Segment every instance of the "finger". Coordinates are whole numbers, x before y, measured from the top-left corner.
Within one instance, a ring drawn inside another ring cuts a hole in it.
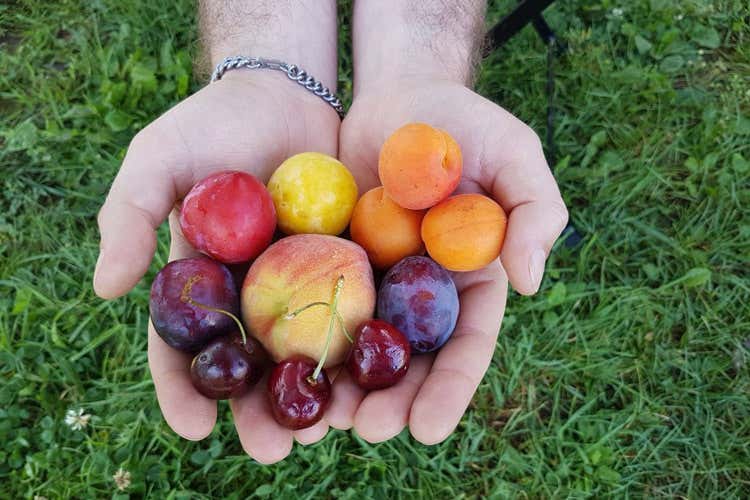
[[[536,293],[541,283],[546,259],[553,245],[567,224],[568,214],[555,180],[545,160],[540,140],[532,130],[501,108],[493,105],[496,124],[491,126],[503,131],[498,140],[486,141],[482,159],[484,172],[492,172],[483,181],[483,185],[502,206],[508,215],[507,231],[501,257],[504,267],[513,286],[520,293],[526,295]],[[507,125],[509,119],[513,122],[512,126]]]
[[[148,331],[148,354],[149,364],[159,404],[166,421],[176,433],[188,439],[195,440],[203,439],[210,433],[214,426],[216,418],[216,402],[205,397],[195,390],[190,377],[189,369],[192,356],[172,348],[159,337],[149,320]],[[198,253],[184,241],[175,213],[170,218],[171,243],[169,261],[194,256]]]
[[[235,425],[242,447],[248,455],[260,463],[265,464],[272,464],[282,460],[288,456],[293,446],[293,435],[292,431],[279,425],[275,420],[272,414],[266,390],[267,379],[265,376],[249,393],[237,399],[229,401],[234,417]]]
[[[217,412],[216,402],[201,395],[194,387],[191,381],[189,371],[191,356],[175,349],[166,344],[158,335],[149,320],[148,333],[148,361],[157,397],[163,416],[170,427],[179,435],[190,440],[201,440],[210,434],[215,424]]]
[[[188,243],[183,234],[179,222],[179,213],[177,209],[173,209],[169,215],[170,241],[170,253],[169,260],[171,260],[196,257],[202,254],[196,250]]]
[[[139,281],[149,266],[156,247],[156,230],[167,216],[176,199],[176,190],[172,169],[166,168],[167,164],[179,164],[179,148],[171,147],[168,139],[158,135],[156,127],[147,127],[133,139],[121,168],[99,213],[98,220],[100,235],[100,251],[93,280],[95,292],[104,299],[114,298],[127,292]]]
[[[377,443],[393,438],[401,432],[408,422],[410,408],[414,399],[430,368],[434,356],[431,353],[412,357],[408,372],[403,379],[393,386],[386,389],[370,392],[364,399],[357,410],[354,419],[354,428],[358,435],[370,443]]]
[[[325,419],[331,427],[341,430],[349,430],[354,424],[354,417],[358,407],[366,394],[366,391],[358,386],[352,379],[347,369],[341,369],[333,383],[332,390],[332,399],[331,404],[325,415]]]
[[[310,427],[294,431],[294,437],[296,441],[303,445],[307,445],[315,443],[321,440],[327,435],[329,428],[328,422],[324,419]]]
[[[493,356],[495,344],[503,314],[507,292],[507,279],[498,261],[482,270],[470,273],[457,273],[456,278],[457,286],[461,289],[460,298],[461,309],[456,329],[448,343],[439,351],[430,371],[414,400],[409,417],[409,427],[413,437],[424,444],[434,444],[442,441],[453,432],[465,411]]]
[[[536,201],[518,206],[511,211],[509,218],[505,242],[500,256],[515,290],[524,295],[532,295],[539,290],[543,277],[547,258],[554,244],[567,224],[568,216],[567,209],[562,202]]]

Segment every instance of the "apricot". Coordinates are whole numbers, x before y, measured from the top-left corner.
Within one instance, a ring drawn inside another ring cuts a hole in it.
[[[376,268],[385,269],[390,268],[404,257],[412,255],[420,255],[424,253],[424,245],[421,238],[420,230],[425,211],[419,211],[411,210],[401,207],[385,194],[383,186],[369,190],[361,197],[355,206],[350,225],[351,239],[364,248],[371,262]]]
[[[422,123],[412,123],[399,128],[386,140],[381,149],[379,159],[379,176],[386,193],[400,206],[414,210],[426,209],[433,206],[447,197],[454,191],[460,181],[462,170],[462,157],[460,147],[447,132]]]
[[[447,269],[454,271],[473,271],[484,267],[499,256],[506,233],[507,219],[505,212],[494,200],[479,194],[463,194],[451,197],[431,208],[424,217],[421,228],[421,234],[428,253],[433,259]]]

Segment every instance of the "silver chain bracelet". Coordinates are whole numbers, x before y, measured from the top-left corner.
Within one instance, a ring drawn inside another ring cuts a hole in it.
[[[239,68],[256,69],[270,69],[284,72],[288,78],[296,82],[322,99],[336,110],[340,117],[344,118],[344,108],[339,98],[319,81],[297,66],[276,60],[253,57],[236,56],[227,58],[216,66],[211,76],[211,82],[219,81],[227,71]]]

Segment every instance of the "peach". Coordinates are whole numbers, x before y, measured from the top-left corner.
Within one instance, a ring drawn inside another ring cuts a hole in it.
[[[305,355],[319,361],[324,351],[330,320],[330,309],[325,306],[313,306],[290,319],[286,315],[314,302],[331,302],[337,280],[342,275],[344,280],[337,309],[348,331],[353,332],[360,323],[372,318],[376,299],[372,270],[364,250],[355,243],[330,235],[301,234],[284,238],[275,243],[256,259],[250,268],[243,284],[241,294],[242,317],[251,334],[261,342],[277,363],[293,355]],[[343,362],[351,346],[337,320],[325,366],[334,366]]]
[[[422,123],[410,123],[396,130],[384,143],[380,152],[378,169],[381,182],[386,192],[396,203],[405,208],[416,210],[429,208],[449,196],[455,189],[460,181],[462,170],[462,157],[460,147],[452,137],[446,132]]]
[[[424,254],[424,245],[421,238],[420,231],[424,211],[417,211],[406,209],[400,206],[387,196],[382,186],[370,190],[361,197],[355,206],[350,225],[350,231],[351,239],[363,247],[374,266],[380,269],[386,269],[391,267],[406,256]]]
[[[505,236],[507,221],[506,213],[494,200],[479,194],[464,194],[451,197],[430,209],[422,221],[421,234],[428,253],[433,259],[447,269],[454,271],[469,271],[481,269],[499,256]]]

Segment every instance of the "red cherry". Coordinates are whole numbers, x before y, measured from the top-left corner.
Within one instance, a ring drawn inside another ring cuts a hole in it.
[[[193,384],[198,391],[205,396],[212,399],[227,399],[241,396],[253,383],[249,381],[256,377],[255,372],[262,373],[262,368],[255,365],[246,351],[227,337],[222,337],[210,343],[194,357],[190,367],[190,373]]]
[[[280,362],[272,371],[268,381],[269,395],[273,416],[280,425],[293,430],[303,429],[312,426],[321,419],[330,402],[331,396],[331,384],[324,371],[320,371],[316,380],[309,380],[316,368],[317,363],[311,358],[304,356],[294,356]]]
[[[410,360],[410,345],[405,335],[390,323],[376,319],[364,322],[355,332],[353,345],[346,362],[347,368],[353,379],[360,387],[370,390],[382,389],[396,384],[407,372]]]
[[[235,331],[227,337],[234,344],[238,346],[245,351],[248,355],[252,368],[251,372],[248,376],[248,382],[251,386],[256,384],[262,377],[266,369],[271,365],[269,356],[259,341],[253,337],[248,335],[244,343],[242,337],[239,331]]]
[[[274,204],[264,185],[250,174],[236,171],[226,171],[211,175],[197,183],[185,197],[181,206],[179,220],[184,236],[194,248],[224,263],[237,263],[252,260],[268,247],[273,237],[276,224],[276,216]]]

